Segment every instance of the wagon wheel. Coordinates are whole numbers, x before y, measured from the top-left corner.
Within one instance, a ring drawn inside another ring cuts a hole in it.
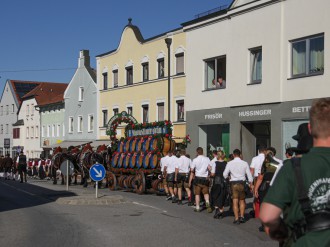
[[[158,179],[156,181],[155,179],[152,183],[152,186],[153,190],[157,191],[158,192],[163,192],[164,190],[164,186],[162,182],[162,180]]]
[[[109,172],[108,174],[107,172],[107,177],[109,189],[112,191],[116,190],[117,184],[117,180],[115,174],[111,172]]]
[[[145,191],[145,177],[144,173],[140,171],[141,172],[137,172],[137,175],[136,173],[134,181],[135,185],[135,189],[136,193],[141,194],[143,194]]]

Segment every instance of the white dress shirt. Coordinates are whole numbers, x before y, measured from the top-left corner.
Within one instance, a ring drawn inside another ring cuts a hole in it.
[[[191,165],[191,170],[195,169],[195,176],[198,177],[208,177],[208,169],[210,165],[211,167],[211,162],[209,158],[204,156],[205,155],[200,155],[194,159]]]
[[[254,157],[251,162],[251,166],[249,167],[254,168],[254,172],[253,176],[255,177],[259,177],[258,176],[261,172],[262,165],[264,161],[265,157],[265,154],[264,153],[260,153],[259,155]]]
[[[178,159],[179,167],[179,173],[189,173],[191,165],[191,159],[188,158],[184,155],[183,155]]]
[[[238,157],[235,157],[234,160],[231,161],[227,163],[225,170],[223,174],[224,178],[226,179],[230,172],[230,181],[245,181],[246,179],[246,174],[248,177],[248,181],[250,182],[254,181],[253,180],[249,167],[248,163],[242,160]]]
[[[167,155],[163,157],[162,157],[160,161],[161,171],[162,172],[164,172],[164,168],[166,161],[166,159],[170,156]]]
[[[178,158],[174,155],[170,156],[166,159],[165,165],[164,163],[164,167],[166,167],[166,171],[168,175],[169,174],[174,173],[176,168],[179,168]]]

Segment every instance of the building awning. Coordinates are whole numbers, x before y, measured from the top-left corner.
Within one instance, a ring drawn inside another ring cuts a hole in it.
[[[110,145],[111,141],[109,140],[65,140],[59,143],[53,144],[47,147],[42,147],[46,149],[49,148],[55,148],[60,147],[66,149],[70,147],[70,146],[79,147],[85,145],[85,144],[90,143],[91,146],[95,148],[99,146],[104,144],[106,145]]]
[[[24,125],[24,121],[25,120],[21,119],[16,122],[17,123],[12,124],[12,126],[20,126]]]

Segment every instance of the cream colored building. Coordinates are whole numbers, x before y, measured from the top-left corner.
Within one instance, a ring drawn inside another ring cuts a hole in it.
[[[133,25],[130,18],[128,25],[124,28],[119,45],[116,49],[106,53],[97,56],[97,86],[99,91],[98,98],[98,118],[99,134],[98,139],[110,139],[106,134],[107,125],[109,120],[115,113],[125,111],[132,114],[138,122],[148,122],[168,120],[168,51],[170,54],[170,119],[174,124],[173,133],[173,137],[184,137],[186,133],[185,111],[186,79],[185,71],[186,43],[185,33],[180,28],[148,39],[144,39],[138,27]],[[117,128],[117,136],[124,136],[123,126]],[[169,48],[165,41],[168,37],[171,41]]]

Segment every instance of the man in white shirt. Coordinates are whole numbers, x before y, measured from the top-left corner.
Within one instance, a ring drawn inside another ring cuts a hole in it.
[[[203,153],[203,148],[199,147],[196,150],[198,156],[194,159],[191,165],[191,172],[194,173],[194,186],[195,199],[196,207],[194,211],[196,212],[200,212],[200,193],[202,192],[204,196],[206,203],[207,212],[210,213],[212,212],[212,209],[210,205],[209,196],[209,172],[211,169],[211,162],[209,158],[204,156]],[[193,178],[193,176],[190,176],[189,183],[190,185]]]
[[[253,177],[253,185],[255,186],[259,175],[261,172],[262,165],[265,159],[265,154],[267,150],[266,146],[262,144],[260,144],[258,150],[258,155],[254,157],[253,158],[251,162],[250,169],[251,173]],[[254,198],[253,205],[254,213],[255,217],[258,217],[259,213],[259,202],[258,198]],[[253,190],[253,194],[255,194],[254,192]]]
[[[178,172],[178,177],[177,175],[178,181],[177,185],[178,189],[178,204],[181,205],[182,205],[182,187],[184,187],[187,193],[188,197],[188,206],[190,206],[192,205],[191,198],[191,193],[189,185],[189,178],[191,162],[191,159],[190,159],[186,157],[186,152],[183,148],[181,151],[180,149],[180,157],[178,160],[179,167]]]
[[[176,192],[177,194],[177,184],[176,186],[178,170],[179,166],[178,163],[178,159],[175,155],[174,156],[172,151],[169,151],[168,153],[168,157],[164,165],[164,174],[166,174],[166,180],[168,187],[170,194],[171,192],[172,203],[177,203]]]
[[[246,178],[246,174],[251,188],[253,187],[252,183],[253,179],[247,162],[241,160],[241,152],[238,148],[233,151],[234,159],[227,163],[225,170],[223,175],[226,180],[230,172],[230,182],[232,193],[233,205],[233,209],[235,217],[234,224],[245,223],[244,212],[245,214],[245,191],[244,187]],[[240,211],[240,216],[238,215]]]
[[[162,181],[166,195],[166,200],[168,200],[172,199],[172,198],[169,192],[168,186],[166,180],[166,174],[164,174],[164,169],[167,158],[169,157],[168,154],[167,155],[161,158],[160,163],[162,175]]]

